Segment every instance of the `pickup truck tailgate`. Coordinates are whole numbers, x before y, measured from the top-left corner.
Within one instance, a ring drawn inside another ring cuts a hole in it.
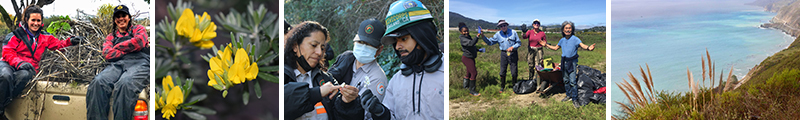
[[[21,94],[20,96],[16,97],[6,109],[6,114],[9,119],[16,120],[37,120],[80,119],[86,119],[86,103],[85,97],[87,90],[88,84],[84,83],[80,84],[71,84],[67,82],[38,81],[34,86],[26,88]]]

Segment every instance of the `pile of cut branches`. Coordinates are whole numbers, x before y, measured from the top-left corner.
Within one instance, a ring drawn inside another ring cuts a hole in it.
[[[86,37],[88,43],[67,47],[54,51],[48,51],[43,54],[39,63],[39,68],[40,72],[36,74],[34,80],[61,81],[72,81],[76,80],[81,81],[90,81],[99,73],[104,69],[107,64],[102,55],[102,44],[104,43],[107,33],[103,33],[100,27],[87,21],[79,21],[72,20],[68,21],[64,21],[70,24],[72,28],[70,30],[54,33],[55,37],[61,40],[65,40],[72,36],[81,36]]]

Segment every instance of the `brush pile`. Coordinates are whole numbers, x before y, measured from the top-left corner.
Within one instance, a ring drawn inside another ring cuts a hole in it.
[[[63,49],[55,51],[47,51],[42,55],[42,59],[39,63],[39,68],[40,72],[35,75],[34,80],[61,81],[91,81],[94,77],[96,75],[104,69],[107,64],[105,60],[102,56],[102,44],[104,43],[106,35],[100,27],[87,21],[78,21],[72,20],[67,21],[72,27],[70,30],[57,33],[50,33],[60,40],[65,40],[71,36],[81,36],[86,37],[88,43],[63,48]]]

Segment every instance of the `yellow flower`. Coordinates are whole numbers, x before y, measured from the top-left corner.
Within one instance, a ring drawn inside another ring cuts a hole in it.
[[[251,63],[248,55],[244,49],[243,48],[239,48],[236,53],[234,64],[230,67],[233,68],[229,71],[229,75],[233,74],[231,75],[233,76],[229,76],[233,82],[237,84],[254,79],[257,74],[258,70],[258,69],[255,63]]]
[[[231,44],[227,44],[229,45],[224,49],[217,51],[218,56],[210,58],[209,63],[210,68],[207,72],[209,79],[210,79],[208,85],[211,86],[218,85],[217,81],[222,81],[219,83],[225,83],[240,84],[252,80],[256,78],[258,73],[258,68],[256,63],[251,61],[248,54],[246,50],[242,48],[238,48],[235,53],[235,57],[231,63],[231,57],[233,54],[233,49],[231,49]],[[232,86],[230,85],[222,85],[225,86]],[[225,89],[224,87],[221,89]]]
[[[162,117],[168,119],[175,116],[174,115],[177,111],[178,105],[182,104],[184,100],[184,94],[182,90],[179,86],[174,85],[172,77],[169,75],[162,79],[162,84],[164,91],[160,93],[160,94],[156,96],[156,100],[157,104],[156,108],[161,110],[163,114]]]
[[[161,109],[161,107],[165,104],[164,102],[164,98],[160,96],[164,94],[165,93],[161,93],[154,96],[157,98],[155,98],[156,100],[157,106],[156,104],[156,109]]]
[[[236,66],[236,68],[240,68],[241,71],[238,72],[239,76],[239,77],[243,77],[240,79],[246,79],[247,81],[251,80],[255,78],[258,72],[258,68],[256,63],[254,62],[251,63],[248,55],[244,49],[243,48],[239,48],[236,53],[236,58],[234,62],[234,66]]]
[[[214,22],[210,22],[210,16],[204,11],[203,15],[198,17],[192,10],[187,8],[183,12],[181,16],[178,20],[176,24],[176,28],[178,35],[183,36],[190,39],[189,41],[194,45],[203,49],[211,48],[215,44],[210,40],[217,36],[215,31],[217,27]]]
[[[170,89],[174,86],[175,86],[173,82],[172,77],[170,75],[166,76],[166,77],[162,79],[162,87],[164,90],[165,91],[170,91]]]
[[[209,85],[207,86],[212,86],[217,85],[217,80],[214,73],[213,74],[212,70],[208,70],[207,73],[209,80],[207,84]]]
[[[167,96],[166,103],[162,109],[161,108],[162,114],[163,112],[162,118],[171,119],[169,118],[174,117],[174,115],[177,111],[177,109],[178,105],[183,103],[184,99],[183,97],[183,93],[181,89],[172,89],[168,94]]]
[[[219,56],[213,57],[209,60],[209,63],[210,69],[207,73],[209,78],[208,86],[212,86],[216,85],[218,80],[216,76],[220,76],[218,77],[225,79],[222,77],[225,72],[229,70],[230,64],[230,60],[232,52],[230,49],[230,43],[226,48],[217,51],[218,55]],[[227,85],[222,85],[225,86]]]

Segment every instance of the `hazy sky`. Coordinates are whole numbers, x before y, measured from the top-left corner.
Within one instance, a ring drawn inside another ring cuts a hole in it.
[[[539,19],[543,25],[556,24],[560,24],[565,20],[573,21],[578,26],[604,26],[606,22],[606,0],[520,0],[510,1],[484,0],[451,0],[449,3],[449,8],[451,12],[455,12],[470,18],[477,19],[482,19],[491,22],[496,22],[501,19],[504,19],[512,25],[531,24],[534,19]]]
[[[104,4],[111,4],[114,6],[121,4],[127,5],[132,14],[137,11],[142,12],[149,12],[149,5],[143,0],[56,0],[55,2],[49,5],[46,5],[42,8],[44,13],[45,17],[53,15],[68,15],[73,16],[77,15],[76,9],[82,10],[88,14],[96,14],[99,7]],[[5,10],[11,14],[15,14],[13,8],[13,3],[9,0],[0,0],[0,5],[2,5]],[[143,14],[139,16],[141,18],[148,17],[148,14]]]
[[[696,14],[723,11],[751,9],[758,8],[757,6],[747,5],[744,4],[752,2],[756,0],[611,0],[610,3],[611,7],[610,11],[612,16],[611,18],[612,22],[621,21],[643,19],[665,17],[679,17],[679,16]]]

